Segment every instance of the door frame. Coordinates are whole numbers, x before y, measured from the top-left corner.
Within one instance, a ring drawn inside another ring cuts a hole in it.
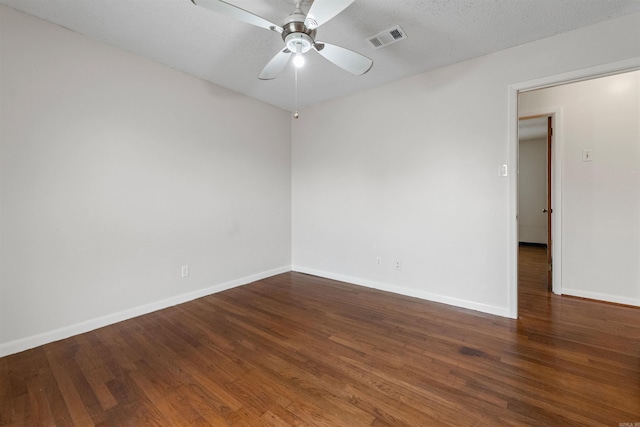
[[[559,122],[560,112],[559,114],[560,106],[552,111],[558,110],[558,113],[538,114],[524,114],[519,109],[519,123],[528,120],[544,118],[547,130],[544,143],[545,151],[545,161],[544,174],[546,179],[545,192],[546,193],[544,207],[546,227],[546,255],[548,268],[547,279],[548,291],[552,293],[553,276],[553,245],[554,241],[553,228],[555,220],[554,211],[558,211],[556,208],[556,203],[553,198],[555,191],[553,187],[556,179],[556,173],[554,172],[556,139],[555,122]],[[518,154],[518,180],[520,176],[521,157]],[[518,150],[521,146],[521,142],[519,137],[518,146]],[[520,220],[521,216],[519,211],[518,219]],[[521,242],[520,235],[517,241]],[[562,293],[559,289],[557,293]]]
[[[640,56],[630,59],[576,70],[568,72],[512,84],[508,86],[508,98],[507,102],[508,118],[508,164],[512,166],[510,170],[517,170],[518,158],[518,94],[521,92],[549,87],[636,70],[640,69]],[[518,188],[517,173],[511,173],[508,177],[509,194],[508,198],[509,236],[508,246],[509,280],[508,292],[509,310],[509,317],[518,319],[518,225],[517,220]],[[561,111],[558,111],[554,124],[556,136],[553,156],[556,175],[554,187],[555,192],[554,197],[555,205],[558,210],[553,221],[555,230],[552,230],[552,237],[555,238],[552,255],[554,260],[553,279],[554,293],[561,294],[562,279],[561,270],[561,258],[562,254],[561,245],[561,189],[560,182],[563,176],[559,170],[563,158],[561,149],[562,143]]]
[[[562,265],[561,260],[561,218],[562,208],[561,204],[562,174],[561,150],[562,146],[562,106],[556,106],[533,110],[518,110],[519,115],[518,120],[526,118],[543,117],[547,117],[551,118],[551,123],[552,135],[547,134],[547,141],[544,142],[546,146],[550,137],[551,139],[551,152],[547,153],[546,173],[550,183],[548,189],[547,200],[551,202],[545,207],[550,211],[547,215],[551,218],[550,223],[551,227],[548,230],[548,246],[551,250],[552,269],[551,270],[550,282],[552,285],[550,291],[556,294],[562,295],[562,290],[560,278]],[[518,94],[522,93],[528,91],[519,91]]]

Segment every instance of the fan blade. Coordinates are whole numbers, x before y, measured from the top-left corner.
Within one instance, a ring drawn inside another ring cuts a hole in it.
[[[274,79],[285,67],[288,63],[291,57],[292,52],[286,48],[276,54],[266,65],[257,77],[262,80],[267,80]]]
[[[318,41],[312,46],[316,51],[326,59],[345,70],[353,74],[358,75],[364,74],[370,70],[373,64],[372,60],[358,53],[342,47]]]
[[[279,26],[271,22],[252,13],[220,0],[191,0],[193,4],[200,6],[234,19],[266,29],[282,33],[283,29]]]
[[[310,29],[314,29],[325,23],[347,8],[355,0],[314,0],[314,1],[305,19],[305,26]]]

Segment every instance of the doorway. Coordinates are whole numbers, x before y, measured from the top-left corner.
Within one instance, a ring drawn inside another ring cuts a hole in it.
[[[524,247],[528,247],[525,253],[529,254],[544,251],[546,273],[544,280],[547,292],[552,291],[552,188],[552,161],[553,119],[551,115],[538,115],[519,118],[518,129],[519,154],[518,163],[518,233],[519,251],[521,260]],[[525,262],[518,265],[519,269],[525,268],[529,263]]]
[[[627,262],[637,254],[637,243],[627,231],[637,229],[637,215],[629,214],[629,200],[637,201],[636,181],[619,178],[637,170],[633,135],[637,128],[637,98],[630,97],[634,92],[612,85],[605,89],[601,82],[620,83],[599,78],[629,75],[629,86],[637,85],[638,74],[631,73],[640,69],[640,58],[509,85],[509,162],[516,167],[519,158],[518,125],[519,117],[551,115],[553,124],[552,165],[552,198],[553,220],[552,224],[553,292],[625,304],[638,305],[638,300],[629,284],[637,283],[637,264]],[[510,203],[510,286],[509,291],[510,317],[518,318],[518,255],[519,250],[518,211],[518,174],[510,174],[509,179]],[[586,103],[586,93],[598,94],[613,102],[614,98],[626,99],[630,106],[620,109],[619,105],[592,98]],[[554,92],[553,102],[532,102],[537,96]],[[620,137],[611,139],[607,131],[607,123],[617,123],[615,130]],[[598,86],[603,90],[592,92],[586,91],[582,82]],[[613,282],[606,276],[613,270],[621,279]],[[621,237],[613,245],[601,240]],[[620,220],[616,222],[608,221],[613,211]],[[598,267],[603,262],[614,267],[603,269]],[[572,88],[580,87],[583,92],[577,93]],[[592,150],[600,155],[593,160]],[[593,260],[596,252],[600,262]],[[588,180],[585,173],[594,175]],[[596,198],[607,200],[595,203]],[[563,264],[561,256],[568,261]]]

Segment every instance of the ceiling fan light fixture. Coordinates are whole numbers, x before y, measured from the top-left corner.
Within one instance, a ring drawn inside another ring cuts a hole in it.
[[[289,34],[285,38],[285,42],[287,47],[291,52],[300,53],[305,53],[310,50],[314,42],[314,40],[307,34],[299,32]]]
[[[305,59],[302,53],[296,53],[294,56],[293,61],[294,67],[295,65],[298,69],[299,68],[303,67],[305,63]]]

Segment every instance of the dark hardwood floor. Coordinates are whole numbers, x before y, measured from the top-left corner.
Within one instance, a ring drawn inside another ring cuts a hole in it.
[[[548,294],[546,288],[544,249],[525,247],[521,249],[520,320],[507,319],[296,273],[287,273],[0,359],[0,425],[33,426],[201,425],[206,426],[334,426],[533,425],[537,426],[592,425],[616,426],[640,423],[640,309]]]

